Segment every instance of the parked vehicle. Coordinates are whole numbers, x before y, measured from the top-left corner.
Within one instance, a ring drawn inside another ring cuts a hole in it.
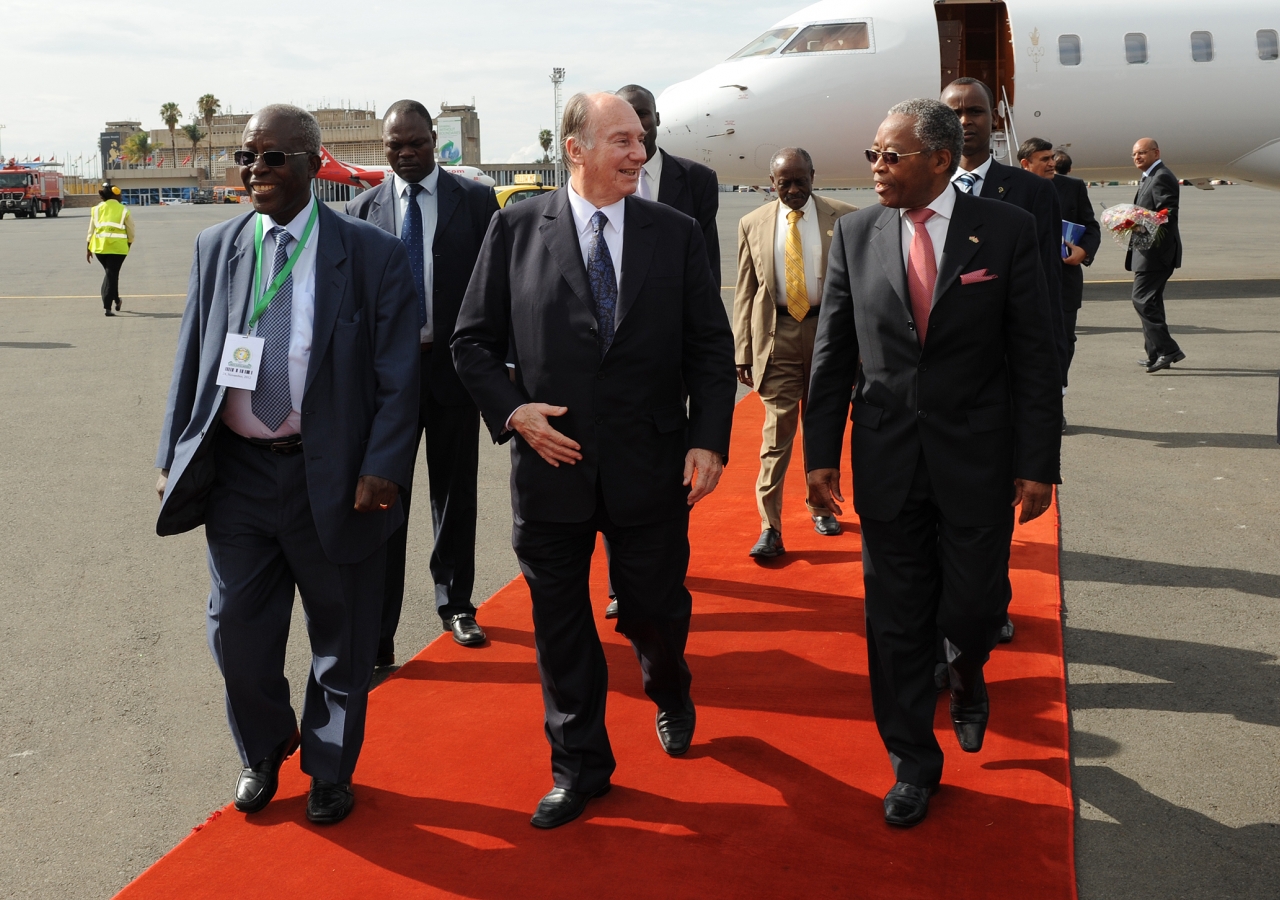
[[[64,204],[63,177],[60,172],[33,168],[25,165],[11,164],[0,169],[0,219],[7,213],[12,213],[18,218],[35,218],[41,211],[49,218],[56,217]]]

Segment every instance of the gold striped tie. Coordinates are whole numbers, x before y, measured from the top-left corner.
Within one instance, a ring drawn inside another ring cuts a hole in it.
[[[801,240],[797,221],[804,215],[803,210],[793,210],[787,213],[788,229],[785,244],[785,272],[787,307],[789,314],[798,321],[804,321],[811,308],[808,298]]]

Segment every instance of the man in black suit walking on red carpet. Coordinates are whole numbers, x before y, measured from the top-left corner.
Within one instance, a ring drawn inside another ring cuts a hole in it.
[[[728,454],[735,389],[731,330],[707,261],[701,229],[693,219],[665,206],[632,196],[645,159],[644,130],[629,104],[612,94],[578,95],[566,105],[562,129],[572,179],[564,189],[503,209],[492,221],[460,313],[452,347],[458,373],[484,415],[496,442],[512,441],[513,545],[532,597],[535,638],[554,782],[530,821],[535,827],[553,828],[579,817],[589,800],[607,793],[615,763],[605,726],[608,668],[591,612],[588,577],[597,534],[603,533],[610,545],[609,575],[623,598],[616,628],[630,640],[641,665],[645,693],[657,704],[656,732],[663,750],[674,757],[688,751],[696,722],[685,655],[692,603],[684,582],[689,559],[688,510],[715,488]]]
[[[933,679],[937,628],[944,634],[951,692],[950,714],[959,744],[967,753],[981,750],[990,708],[982,670],[1007,615],[1009,553],[1016,505],[1026,523],[1048,509],[1059,474],[1061,393],[1033,219],[1017,206],[973,197],[950,185],[964,138],[956,115],[935,100],[911,100],[892,108],[868,153],[881,206],[849,214],[836,221],[818,327],[804,429],[811,505],[841,513],[840,457],[851,392],[853,396],[851,454],[862,539],[868,655],[873,710],[898,782],[885,797],[885,822],[906,827],[922,821],[942,776],[943,754],[933,731],[936,697]]]

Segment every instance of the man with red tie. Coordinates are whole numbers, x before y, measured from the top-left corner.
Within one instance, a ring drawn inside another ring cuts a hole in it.
[[[936,630],[942,628],[950,672],[950,713],[961,750],[980,751],[990,708],[982,669],[1006,619],[1008,562],[1015,506],[1025,523],[1047,510],[1059,475],[1061,393],[1046,289],[1031,214],[1006,203],[973,197],[950,186],[964,140],[959,119],[941,102],[921,99],[899,103],[881,125],[868,156],[881,206],[843,216],[835,225],[813,357],[813,371],[804,423],[810,504],[841,513],[840,456],[850,399],[853,395],[851,451],[862,543],[870,682],[876,722],[894,768],[896,783],[885,798],[885,822],[906,828],[922,821],[942,775],[943,754],[933,731],[936,697],[933,678]]]

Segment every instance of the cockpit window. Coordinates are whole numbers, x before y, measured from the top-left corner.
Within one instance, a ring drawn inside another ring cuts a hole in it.
[[[796,31],[796,27],[789,27],[766,32],[729,58],[734,59],[767,56],[771,54],[786,42]]]
[[[784,55],[820,52],[863,50],[870,50],[870,36],[867,22],[847,22],[810,25],[804,28],[783,52]]]

